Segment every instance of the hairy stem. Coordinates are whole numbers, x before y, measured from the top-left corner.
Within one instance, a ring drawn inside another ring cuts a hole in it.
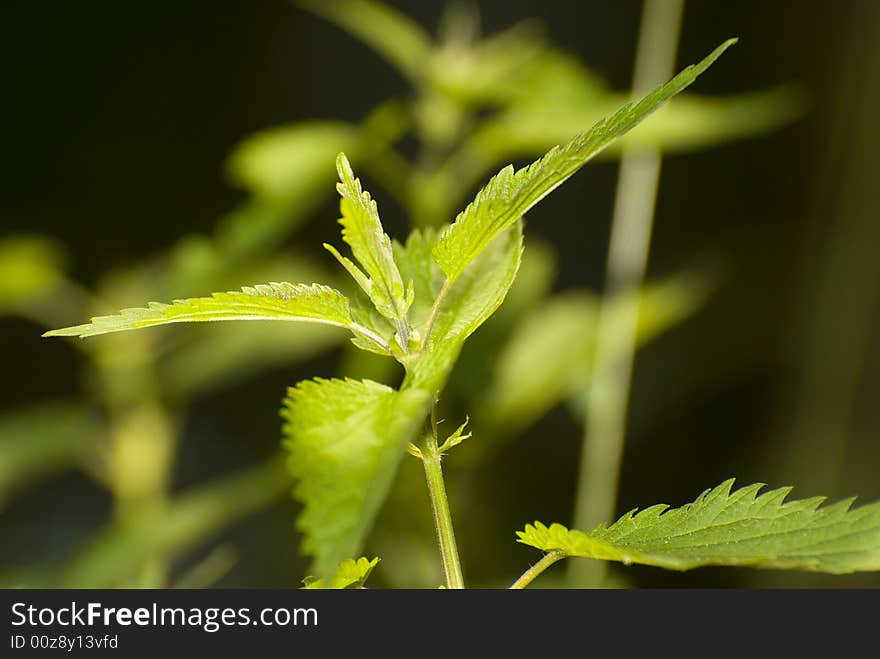
[[[587,414],[575,503],[574,528],[589,529],[612,518],[615,511],[636,342],[638,306],[634,304],[624,318],[607,312],[617,298],[641,287],[646,270],[661,163],[659,150],[634,152],[623,152],[616,194],[606,272],[606,290],[597,326],[596,352],[587,404]],[[645,0],[641,22],[634,75],[633,94],[637,95],[667,79],[673,72],[685,0]],[[568,568],[567,577],[571,586],[598,586],[607,567],[604,561],[572,561]]]
[[[510,589],[523,589],[528,586],[531,582],[551,566],[561,559],[565,558],[564,554],[560,552],[549,552],[542,557],[539,561],[523,573],[510,587]]]
[[[447,588],[454,589],[464,589],[464,582],[454,532],[451,514],[443,476],[441,463],[442,455],[438,447],[436,431],[436,403],[432,409],[431,420],[432,432],[426,435],[419,448],[421,459],[424,467],[445,576]]]

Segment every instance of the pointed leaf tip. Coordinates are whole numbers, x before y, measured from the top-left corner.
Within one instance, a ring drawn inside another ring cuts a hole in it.
[[[369,298],[378,312],[398,327],[405,327],[408,307],[407,293],[397,265],[394,259],[391,240],[382,227],[376,202],[362,186],[360,180],[355,175],[344,153],[337,155],[337,168],[340,180],[337,186],[340,197],[340,223],[342,227],[342,238],[349,246],[355,261],[361,266],[358,270],[352,262],[340,256],[334,249],[328,248],[353,277]]]
[[[345,182],[354,178],[353,170],[347,157],[344,152],[339,152],[336,158],[336,168],[340,179]]]

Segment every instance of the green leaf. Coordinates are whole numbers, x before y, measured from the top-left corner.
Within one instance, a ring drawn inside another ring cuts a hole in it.
[[[173,399],[180,401],[245,380],[268,368],[285,367],[315,356],[343,342],[351,334],[319,323],[255,322],[232,323],[215,322],[192,324],[183,332],[176,333],[173,341],[164,343],[157,369],[163,392]],[[221,287],[242,281],[276,281],[289,276],[293,281],[319,281],[334,283],[332,277],[303,253],[285,252],[283,256],[268,259],[264,256],[259,264],[243,264],[227,273],[219,282]],[[206,290],[202,287],[184,287],[190,290]],[[133,292],[124,299],[130,299],[136,296]]]
[[[324,245],[350,273],[380,313],[400,327],[406,323],[406,313],[413,300],[414,292],[412,286],[405,290],[402,278],[395,262],[390,238],[383,230],[375,201],[362,188],[359,180],[355,178],[350,165],[344,154],[340,153],[337,158],[337,168],[341,182],[336,186],[342,198],[340,202],[342,232],[343,240],[351,247],[354,257],[366,272],[362,272],[359,268],[330,245]]]
[[[571,176],[599,152],[634,127],[669,99],[687,87],[721,55],[735,40],[731,39],[720,46],[701,62],[685,69],[670,81],[654,90],[638,102],[626,104],[610,117],[601,121],[563,146],[553,148],[542,158],[528,166],[516,171],[509,165],[492,178],[467,208],[458,215],[454,224],[446,230],[433,252],[435,259],[451,280],[456,279],[476,256],[500,233]]]
[[[238,560],[238,556],[231,546],[219,545],[197,561],[192,565],[187,567],[174,581],[173,588],[178,589],[187,589],[192,590],[209,588],[214,586],[234,568]]]
[[[801,91],[791,86],[782,86],[771,89],[719,97],[714,97],[685,93],[672,100],[649,121],[639,125],[597,157],[618,157],[624,148],[632,150],[659,149],[665,153],[688,152],[767,133],[795,120],[803,113],[806,104]],[[469,178],[482,176],[495,163],[539,153],[565,140],[582,126],[597,121],[620,105],[627,98],[622,94],[607,91],[596,97],[565,103],[555,99],[539,99],[534,94],[483,123],[457,158],[456,169],[467,166]]]
[[[302,382],[289,389],[281,415],[285,418],[284,445],[289,452],[288,467],[298,481],[294,494],[305,506],[297,524],[304,534],[303,550],[314,557],[312,572],[322,579],[332,574],[338,564],[347,557],[357,554],[390,487],[398,464],[424,415],[431,398],[428,392],[418,389],[398,391],[372,381],[336,380],[318,380]]]
[[[127,523],[112,523],[102,530],[79,551],[60,576],[60,586],[66,588],[105,588],[133,585],[137,571],[147,561],[155,557],[174,558],[202,543],[230,524],[264,507],[281,495],[291,483],[279,459],[273,459],[267,463],[197,486],[175,497],[167,507]]]
[[[363,588],[366,581],[372,571],[379,562],[379,558],[369,559],[363,557],[356,559],[347,559],[339,564],[334,575],[329,580],[310,578],[304,580],[304,589],[352,589]]]
[[[436,349],[440,343],[451,341],[463,341],[481,326],[502,304],[518,273],[521,262],[523,249],[523,223],[517,222],[508,233],[492,244],[451,286],[450,292],[441,308],[428,348]]]
[[[445,439],[438,449],[438,452],[442,454],[453,448],[472,436],[472,433],[469,432],[465,434],[464,431],[470,420],[466,419],[450,436]]]
[[[631,511],[609,527],[601,525],[589,533],[569,530],[557,523],[548,527],[538,522],[517,533],[520,542],[547,552],[558,552],[565,556],[591,558],[657,566],[675,570],[686,570],[709,565],[727,565],[837,573],[880,570],[880,502],[851,509],[854,498],[823,506],[824,496],[784,502],[791,489],[787,487],[758,494],[763,485],[755,484],[731,491],[734,480],[730,479],[713,489],[704,491],[694,502],[675,509],[661,503],[639,512]]]
[[[313,323],[213,323],[202,326],[187,336],[161,359],[157,367],[164,394],[177,400],[187,399],[226,387],[232,383],[240,382],[271,368],[293,364],[316,356],[339,344],[345,333]]]
[[[424,345],[418,360],[409,368],[404,386],[413,386],[433,391],[441,390],[467,338],[483,324],[503,302],[515,279],[521,262],[523,239],[521,222],[517,222],[512,230],[495,241],[474,261],[456,281],[447,283],[449,287],[445,298],[439,299],[438,313],[432,327],[424,330]]]
[[[431,48],[430,38],[423,28],[399,12],[378,2],[367,0],[336,0],[329,2],[322,0],[298,0],[297,4],[321,16],[353,34],[379,53],[404,74],[413,79],[420,77]]]
[[[87,324],[47,332],[42,336],[78,336],[82,338],[108,333],[180,322],[203,322],[208,321],[269,319],[276,320],[317,322],[351,328],[353,323],[347,298],[334,289],[316,284],[309,285],[273,282],[269,284],[243,288],[240,292],[215,293],[210,297],[176,300],[171,305],[153,302],[146,308],[123,309],[118,315],[95,317]]]

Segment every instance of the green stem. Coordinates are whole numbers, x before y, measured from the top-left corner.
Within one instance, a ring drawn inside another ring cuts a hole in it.
[[[633,304],[624,315],[607,313],[616,299],[640,288],[646,270],[661,161],[660,151],[623,152],[615,200],[606,273],[606,291],[598,320],[595,358],[587,403],[586,422],[575,502],[574,528],[589,529],[612,518],[615,511],[636,342],[638,306]],[[633,93],[637,95],[669,78],[673,72],[684,4],[684,0],[645,0],[637,49]],[[566,575],[571,586],[598,586],[607,567],[604,561],[572,561]]]
[[[389,352],[391,351],[390,345],[377,333],[362,325],[354,322],[346,328],[350,329],[355,334],[373,341],[376,345]]]
[[[429,338],[432,331],[441,307],[445,300],[454,281],[447,278],[444,282],[433,304],[428,317],[421,330],[421,350],[424,350],[428,343]]]
[[[451,589],[464,589],[464,583],[460,561],[454,534],[453,524],[443,477],[441,463],[442,455],[438,449],[436,436],[432,433],[425,437],[420,450],[430,497],[447,587]],[[434,417],[432,413],[432,423]]]
[[[510,589],[523,589],[547,569],[561,559],[565,558],[565,554],[558,552],[549,552],[540,560],[523,573],[510,587]]]

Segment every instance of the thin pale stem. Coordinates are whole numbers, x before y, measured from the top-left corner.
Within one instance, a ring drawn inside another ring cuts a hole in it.
[[[549,552],[541,559],[522,574],[510,587],[510,589],[525,589],[530,583],[547,569],[554,564],[566,556],[560,552]]]
[[[587,403],[586,420],[575,503],[574,528],[591,529],[600,523],[610,521],[615,512],[636,343],[638,305],[621,305],[628,310],[624,314],[607,312],[620,297],[638,290],[643,281],[647,265],[661,162],[660,152],[656,151],[623,152],[615,200],[606,273],[606,290],[597,326],[596,351]],[[645,0],[637,49],[633,93],[639,94],[669,78],[673,72],[685,0]],[[599,586],[607,566],[604,561],[571,561],[566,577],[571,586]]]
[[[444,283],[435,299],[429,315],[422,329],[422,350],[428,344],[428,340],[432,331],[441,307],[447,296],[452,285],[453,281],[447,278]]]
[[[447,589],[464,589],[464,582],[454,532],[452,518],[442,472],[441,462],[442,456],[438,449],[436,435],[432,432],[426,436],[420,448],[420,456],[423,462],[439,545],[446,581]],[[432,412],[432,426],[436,416]]]
[[[391,349],[388,343],[378,334],[366,327],[357,323],[353,323],[347,327],[357,335],[367,338],[375,343],[383,349],[389,352]]]

